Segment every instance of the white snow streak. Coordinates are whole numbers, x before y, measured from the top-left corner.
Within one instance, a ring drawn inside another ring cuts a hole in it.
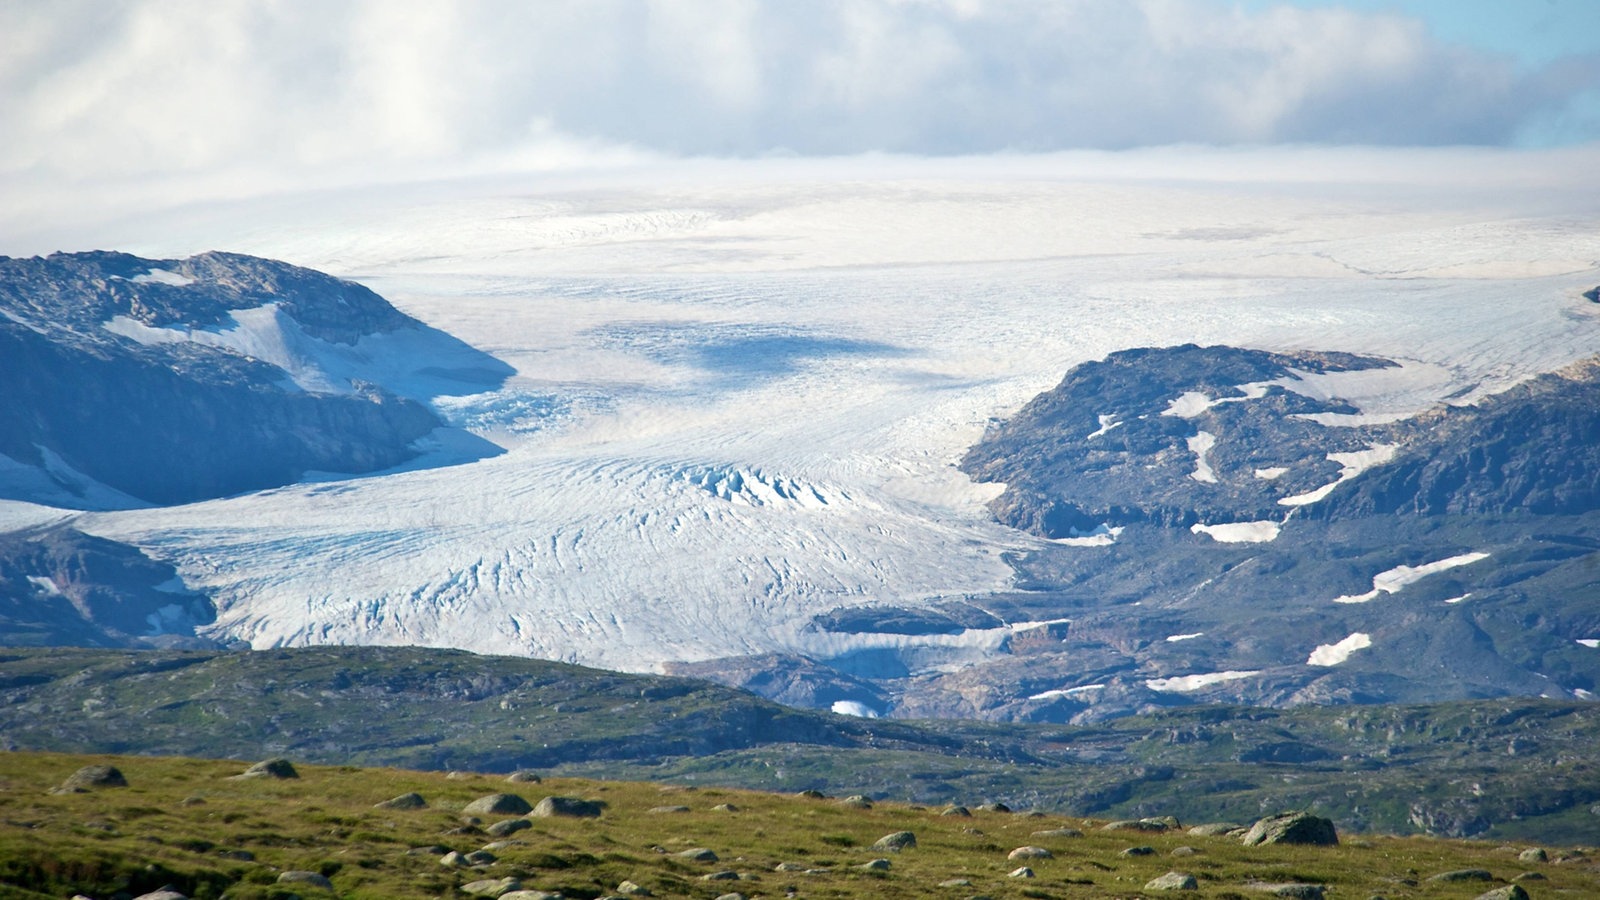
[[[1107,686],[1103,683],[1094,683],[1096,684],[1083,685],[1070,688],[1049,690],[1029,696],[1028,700],[1044,700],[1068,697],[1103,689]]]
[[[1117,419],[1116,415],[1101,414],[1097,416],[1099,426],[1097,430],[1087,435],[1085,439],[1091,439],[1102,436],[1117,427],[1121,426],[1123,423]]]
[[[1277,503],[1287,506],[1303,506],[1322,500],[1339,485],[1359,475],[1371,467],[1392,461],[1399,445],[1372,445],[1367,450],[1329,453],[1325,458],[1341,464],[1341,472],[1335,481],[1309,492],[1281,499]]]
[[[1468,565],[1489,557],[1490,553],[1474,552],[1452,557],[1415,567],[1401,565],[1373,576],[1373,590],[1361,595],[1348,595],[1335,598],[1333,602],[1344,604],[1356,604],[1369,602],[1384,594],[1396,593],[1406,586],[1434,574],[1458,567]]]
[[[1203,636],[1205,632],[1195,632],[1197,633],[1180,634],[1172,635],[1165,638],[1165,642],[1181,642],[1195,639]]]
[[[1208,483],[1217,483],[1218,479],[1206,456],[1216,444],[1216,437],[1209,432],[1201,431],[1187,439],[1188,449],[1196,455],[1195,470],[1188,476],[1197,481]]]
[[[1259,670],[1240,671],[1236,669],[1222,672],[1190,675],[1146,680],[1144,685],[1151,690],[1159,692],[1178,692],[1183,693],[1196,691],[1212,685],[1251,677],[1260,674]]]
[[[1206,534],[1216,541],[1223,543],[1258,543],[1271,542],[1277,538],[1282,527],[1280,522],[1267,520],[1213,525],[1208,525],[1197,523],[1191,526],[1191,532],[1197,534]]]
[[[1310,654],[1307,661],[1307,666],[1329,667],[1344,663],[1355,651],[1372,646],[1370,634],[1356,632],[1334,644],[1317,646]]]
[[[135,276],[131,280],[136,283],[154,283],[172,286],[187,286],[194,283],[195,279],[173,272],[158,268],[152,268],[147,273]]]
[[[1577,639],[1576,643],[1592,649],[1600,649],[1600,639]]]
[[[878,718],[880,713],[871,707],[858,701],[844,700],[834,701],[830,709],[835,714],[866,718]]]
[[[1053,543],[1066,546],[1089,547],[1100,547],[1113,545],[1118,537],[1126,528],[1122,526],[1112,526],[1102,523],[1089,533],[1078,533],[1075,528],[1069,537],[1051,539]]]

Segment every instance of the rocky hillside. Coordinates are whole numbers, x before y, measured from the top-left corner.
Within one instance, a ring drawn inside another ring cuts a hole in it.
[[[175,754],[246,759],[283,755],[311,762],[508,773],[519,769],[687,785],[741,786],[788,792],[810,789],[924,803],[1000,803],[1054,812],[1124,818],[1166,814],[1199,821],[1251,821],[1267,810],[1310,807],[1347,830],[1600,843],[1600,768],[1591,752],[1600,736],[1600,706],[1572,702],[1495,700],[1422,707],[1307,707],[1291,710],[1212,707],[1174,710],[1083,726],[872,720],[793,709],[701,681],[610,673],[547,662],[413,648],[322,648],[226,652],[14,650],[0,658],[0,736],[4,750]]]
[[[420,338],[460,351],[459,342],[424,327],[363,287],[294,266],[235,254],[207,253],[184,260],[150,260],[119,253],[100,252],[0,260],[0,435],[0,497],[82,508],[181,503],[286,484],[311,471],[363,473],[389,468],[416,456],[415,442],[443,424],[424,403],[383,382],[385,347]],[[481,387],[502,380],[510,369],[478,353],[481,366],[458,368],[456,376]]]

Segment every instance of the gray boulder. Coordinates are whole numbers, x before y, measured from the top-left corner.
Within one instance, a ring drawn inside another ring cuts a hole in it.
[[[1495,878],[1490,871],[1482,869],[1464,869],[1444,872],[1429,877],[1426,881],[1434,883],[1446,883],[1470,881],[1491,881]]]
[[[568,797],[550,796],[542,799],[532,808],[532,814],[537,817],[598,818],[602,813],[604,803],[597,801],[589,801]]]
[[[376,804],[374,808],[394,810],[408,810],[425,808],[427,804],[424,798],[418,793],[410,792]]]
[[[858,866],[859,869],[867,871],[888,871],[891,867],[891,862],[887,859],[881,858],[877,858]]]
[[[941,816],[967,817],[969,818],[973,815],[968,808],[963,806],[950,806],[941,811]]]
[[[1264,818],[1256,822],[1241,841],[1246,846],[1277,844],[1331,846],[1338,845],[1338,838],[1333,824],[1330,820],[1302,812],[1281,814]]]
[[[712,850],[708,848],[692,848],[675,854],[680,858],[700,862],[715,862],[719,860],[718,855]]]
[[[1144,891],[1192,891],[1200,889],[1197,879],[1191,874],[1175,872],[1169,872],[1147,882],[1144,887]]]
[[[1518,885],[1513,884],[1508,886],[1490,890],[1479,895],[1473,900],[1530,900],[1530,896],[1525,889]]]
[[[233,778],[256,778],[295,779],[299,778],[298,773],[290,761],[283,758],[272,758],[252,765],[244,773]]]
[[[1049,838],[1078,838],[1083,836],[1083,832],[1078,829],[1067,827],[1051,829],[1032,832],[1031,836]]]
[[[1167,831],[1169,827],[1165,821],[1151,819],[1142,819],[1138,820],[1118,820],[1110,822],[1102,826],[1102,830],[1110,831],[1123,830],[1158,833]]]
[[[154,891],[139,896],[134,900],[189,900],[185,895],[169,887],[164,887]]]
[[[523,889],[508,892],[500,895],[500,900],[561,900],[562,894],[529,889]]]
[[[277,882],[281,884],[291,884],[316,888],[328,891],[333,891],[334,887],[331,881],[320,873],[301,870],[289,870],[279,874]]]
[[[1250,890],[1276,897],[1290,898],[1290,900],[1325,900],[1325,891],[1323,885],[1304,883],[1253,883],[1245,886]]]
[[[1035,873],[1030,867],[1022,866],[1008,873],[1008,877],[1015,878],[1031,879],[1035,877]]]
[[[893,852],[899,852],[906,849],[914,848],[918,845],[914,833],[907,831],[900,831],[883,836],[871,845],[871,849],[878,850],[887,850]]]
[[[689,806],[675,805],[673,806],[659,806],[651,808],[648,812],[652,814],[669,814],[686,813],[690,812]]]
[[[1008,855],[1008,860],[1051,859],[1054,855],[1047,849],[1035,846],[1023,846],[1012,850]]]
[[[533,811],[533,807],[523,798],[515,794],[497,793],[478,798],[463,807],[463,813],[481,815],[523,815]]]
[[[1209,837],[1226,835],[1232,832],[1244,830],[1246,826],[1230,823],[1209,823],[1190,827],[1187,833],[1191,835]]]
[[[1119,853],[1119,857],[1130,858],[1148,856],[1153,856],[1156,852],[1155,848],[1148,846],[1133,846],[1125,849]]]
[[[538,774],[530,770],[518,770],[508,775],[506,781],[512,783],[541,783],[542,779]]]
[[[464,884],[459,888],[462,892],[478,896],[497,898],[513,891],[521,891],[522,884],[517,878],[505,877],[507,878],[479,880]]]
[[[706,874],[701,876],[701,881],[714,881],[739,880],[739,875],[736,871],[728,870],[724,870]]]
[[[486,830],[488,835],[495,837],[505,837],[525,829],[533,827],[531,821],[525,818],[513,818],[500,821],[489,826]]]
[[[1519,860],[1525,862],[1546,862],[1548,859],[1548,853],[1542,848],[1532,848],[1521,851],[1518,855]]]
[[[71,793],[99,788],[127,787],[128,783],[122,773],[111,765],[92,765],[79,769],[66,779],[59,788],[60,792]]]

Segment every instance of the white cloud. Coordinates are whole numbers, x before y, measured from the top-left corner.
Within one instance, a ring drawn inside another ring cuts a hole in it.
[[[0,62],[0,109],[9,137],[0,147],[0,175],[84,179],[230,170],[280,172],[346,167],[369,174],[415,167],[472,168],[510,159],[590,161],[638,154],[733,156],[883,152],[952,154],[1197,142],[1510,143],[1528,122],[1550,120],[1568,99],[1596,87],[1594,65],[1520,74],[1510,59],[1440,45],[1415,20],[1334,9],[1273,8],[1257,14],[1210,0],[960,0],[853,0],[800,4],[729,0],[580,0],[531,4],[494,0],[389,0],[264,4],[242,0],[58,0],[0,5],[8,52]]]

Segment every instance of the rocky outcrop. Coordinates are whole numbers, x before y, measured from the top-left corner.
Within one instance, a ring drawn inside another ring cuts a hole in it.
[[[195,638],[195,627],[213,622],[217,612],[208,597],[185,589],[173,566],[151,559],[137,548],[86,534],[65,525],[0,534],[0,646],[51,646],[216,648],[217,642]]]
[[[1337,833],[1331,820],[1302,812],[1281,814],[1259,819],[1242,839],[1242,843],[1247,846],[1270,844],[1286,844],[1324,846],[1338,845]]]
[[[314,363],[319,353],[345,359],[364,338],[402,333],[438,335],[361,286],[286,264],[233,254],[209,253],[183,260],[147,260],[125,254],[96,252],[25,259],[0,258],[0,422],[0,444],[1,496],[82,508],[187,502],[286,484],[313,470],[357,474],[389,468],[416,456],[412,443],[443,424],[426,406],[346,371],[323,371]],[[484,361],[479,377],[502,380],[510,369],[478,353]],[[317,376],[304,385],[283,367],[291,358]],[[275,352],[284,357],[275,363],[259,357]]]

